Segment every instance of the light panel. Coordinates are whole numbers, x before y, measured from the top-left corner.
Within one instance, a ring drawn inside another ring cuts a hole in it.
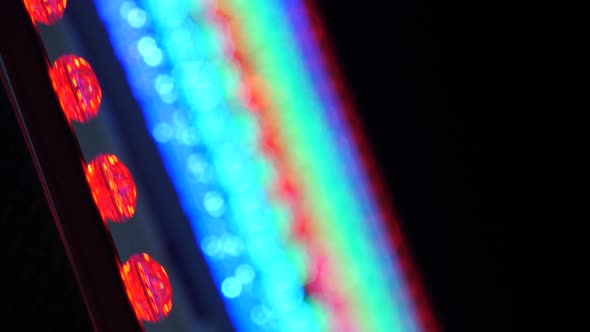
[[[386,224],[391,221],[378,203],[355,134],[346,117],[347,107],[319,45],[303,0],[95,0],[120,61],[171,179],[232,319],[239,331],[422,331],[412,292],[403,274],[401,258],[393,251],[400,234],[388,235]]]
[[[189,19],[188,3],[179,1],[155,2],[97,1],[97,8],[108,30],[117,54],[127,73],[132,90],[140,103],[147,123],[153,135],[184,209],[194,228],[196,241],[200,243],[235,324],[243,331],[277,331],[316,330],[309,308],[303,300],[303,288],[278,239],[276,228],[272,226],[272,211],[269,206],[264,189],[259,185],[254,165],[251,161],[251,153],[239,139],[230,108],[224,101],[218,70],[208,57],[216,52],[200,40],[208,38],[196,24]],[[251,271],[254,278],[244,278],[244,271]]]

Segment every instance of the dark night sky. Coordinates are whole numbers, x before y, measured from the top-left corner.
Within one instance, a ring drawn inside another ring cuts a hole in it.
[[[580,266],[587,261],[588,241],[583,241],[582,223],[588,220],[587,174],[589,122],[581,116],[588,109],[588,69],[582,62],[590,58],[582,46],[590,35],[583,28],[582,11],[541,5],[485,4],[432,1],[387,1],[389,5],[362,5],[357,1],[320,0],[319,4],[367,133],[394,201],[439,319],[445,331],[493,331],[572,330],[565,325],[583,324]],[[1,112],[3,155],[2,162],[1,257],[11,278],[7,301],[19,304],[12,309],[45,318],[37,327],[50,325],[49,330],[88,330],[88,322],[53,224],[15,122],[3,105]]]

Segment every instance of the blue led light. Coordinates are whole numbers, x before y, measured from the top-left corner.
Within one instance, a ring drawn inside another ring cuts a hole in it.
[[[140,9],[136,8],[134,8],[129,11],[127,15],[127,19],[130,25],[135,28],[141,28],[146,22],[146,15],[144,11]]]
[[[222,292],[225,297],[231,299],[235,298],[239,296],[242,290],[242,286],[241,282],[238,278],[234,277],[227,277],[222,283]]]
[[[236,268],[235,274],[242,284],[246,285],[250,283],[254,280],[255,275],[255,271],[250,265],[244,264],[242,264]]]
[[[316,331],[317,327],[303,299],[303,290],[294,267],[289,264],[272,221],[272,214],[263,189],[258,181],[249,143],[240,141],[237,133],[231,130],[234,119],[230,109],[225,104],[218,71],[209,58],[213,53],[202,47],[204,41],[211,43],[211,29],[199,27],[189,19],[190,0],[101,1],[95,0],[97,9],[109,32],[114,49],[126,72],[130,86],[141,107],[147,125],[158,147],[166,168],[194,230],[195,236],[209,264],[220,291],[225,298],[230,314],[239,331],[297,331],[302,325],[311,332]]]

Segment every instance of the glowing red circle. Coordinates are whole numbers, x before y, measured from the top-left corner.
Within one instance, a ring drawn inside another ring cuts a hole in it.
[[[86,177],[96,204],[104,220],[109,220],[118,223],[124,222],[132,217],[135,211],[137,193],[134,181],[127,167],[114,155],[108,155],[104,154],[96,157],[87,166],[86,173]]]
[[[55,23],[61,19],[66,8],[67,4],[67,0],[25,0],[24,2],[28,12],[36,22],[42,23],[46,25],[50,25]]]
[[[63,110],[68,119],[79,122],[85,123],[96,117],[102,98],[102,92],[97,77],[88,62],[79,56],[71,55],[63,55],[56,60],[51,68],[50,75],[53,87],[58,97]]]
[[[138,318],[147,322],[159,322],[168,315],[172,308],[172,290],[168,275],[163,267],[146,253],[134,255],[121,267],[121,275],[125,285],[127,294]]]

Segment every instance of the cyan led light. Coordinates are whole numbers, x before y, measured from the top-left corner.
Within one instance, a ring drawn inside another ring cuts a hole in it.
[[[230,111],[224,103],[217,73],[207,60],[207,50],[201,47],[199,29],[188,17],[189,1],[142,1],[142,6],[133,1],[97,1],[96,5],[110,35],[114,48],[127,74],[132,90],[140,104],[147,123],[157,144],[168,172],[209,264],[220,291],[224,296],[231,316],[240,331],[317,331],[307,306],[303,301],[303,290],[298,281],[295,269],[288,261],[281,247],[277,232],[269,221],[273,214],[266,201],[264,191],[256,181],[256,173],[247,151],[232,130]]]

